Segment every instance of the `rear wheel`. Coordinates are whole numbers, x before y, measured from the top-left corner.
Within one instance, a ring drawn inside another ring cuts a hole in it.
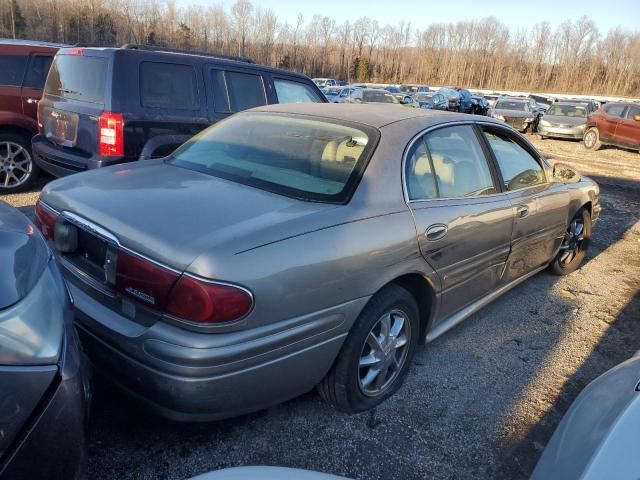
[[[32,158],[30,141],[24,137],[20,135],[12,133],[0,133],[0,194],[4,194],[20,192],[29,189],[37,179],[40,169],[35,163]]]
[[[591,216],[588,210],[584,209],[579,210],[570,223],[565,234],[565,238],[555,259],[550,266],[551,271],[558,275],[565,275],[574,271],[580,266],[586,255],[591,235]]]
[[[400,387],[409,370],[418,340],[419,332],[419,316],[416,301],[408,291],[396,285],[389,285],[375,295],[362,311],[351,330],[332,368],[319,385],[318,390],[324,400],[338,410],[349,413],[359,412],[373,408],[395,393]]]
[[[602,145],[599,138],[599,132],[597,128],[591,127],[584,133],[583,140],[583,144],[587,149],[592,150],[598,150]]]

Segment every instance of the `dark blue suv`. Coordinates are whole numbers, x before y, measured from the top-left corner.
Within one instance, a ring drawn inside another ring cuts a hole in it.
[[[198,132],[235,112],[266,104],[300,102],[327,102],[312,80],[303,75],[255,64],[248,60],[139,46],[125,46],[121,48],[64,48],[58,52],[50,69],[38,110],[39,133],[32,141],[34,159],[41,168],[57,176],[139,159],[165,156]]]

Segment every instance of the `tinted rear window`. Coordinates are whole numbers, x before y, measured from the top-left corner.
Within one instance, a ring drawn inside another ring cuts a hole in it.
[[[260,106],[267,105],[264,85],[262,77],[259,75],[241,72],[212,69],[211,74],[214,91],[214,102],[216,111],[225,113],[230,112],[236,112]]]
[[[107,71],[107,58],[78,55],[57,55],[50,69],[45,86],[45,93],[49,95],[95,103],[104,103]]]
[[[36,89],[42,89],[45,83],[53,58],[53,56],[36,55],[31,57],[31,61],[24,80],[24,86]]]
[[[142,106],[156,108],[185,109],[197,109],[197,102],[195,72],[192,66],[176,64],[153,62],[143,62],[140,66],[141,98]]]
[[[28,57],[29,56],[17,55],[8,55],[4,56],[0,56],[0,85],[9,86],[21,86]]]
[[[356,185],[374,148],[378,133],[370,127],[315,118],[251,112],[233,116],[208,128],[176,150],[171,161],[176,165],[265,190],[306,200],[342,203],[348,200]]]

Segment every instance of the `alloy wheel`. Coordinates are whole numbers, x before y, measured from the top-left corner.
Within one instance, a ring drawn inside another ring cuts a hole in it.
[[[18,187],[22,185],[28,180],[31,175],[33,166],[30,153],[22,146],[17,143],[9,141],[0,142],[0,186],[9,189]]]
[[[359,387],[363,394],[369,396],[377,396],[387,390],[394,382],[398,376],[406,360],[409,349],[411,330],[409,316],[401,310],[392,310],[384,315],[377,321],[369,332],[364,343],[359,361],[358,370]]]
[[[592,148],[595,144],[596,140],[596,136],[595,132],[591,131],[585,135],[584,142],[587,148]]]
[[[561,264],[565,265],[570,263],[574,259],[581,248],[585,238],[584,233],[584,223],[582,218],[575,218],[571,223],[565,235],[565,237],[560,249],[563,252],[560,256],[559,260]]]

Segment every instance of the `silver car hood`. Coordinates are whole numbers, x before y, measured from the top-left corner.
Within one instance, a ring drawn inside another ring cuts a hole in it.
[[[637,479],[640,471],[640,457],[638,453],[638,445],[640,418],[640,356],[635,356],[603,374],[587,386],[577,398],[562,420],[543,453],[532,475],[531,480],[579,479],[586,480],[594,480],[607,478],[626,479]]]
[[[581,125],[586,123],[587,119],[580,117],[571,117],[560,115],[552,115],[544,114],[542,119],[554,125],[561,125],[576,126]]]
[[[41,200],[59,212],[66,211],[72,212],[106,229],[117,237],[121,244],[133,250],[177,269],[185,270],[195,258],[204,253],[217,253],[231,255],[323,226],[328,221],[325,213],[336,208],[336,205],[306,202],[264,191],[156,160],[151,160],[91,171],[62,178],[48,184],[41,194]]]

